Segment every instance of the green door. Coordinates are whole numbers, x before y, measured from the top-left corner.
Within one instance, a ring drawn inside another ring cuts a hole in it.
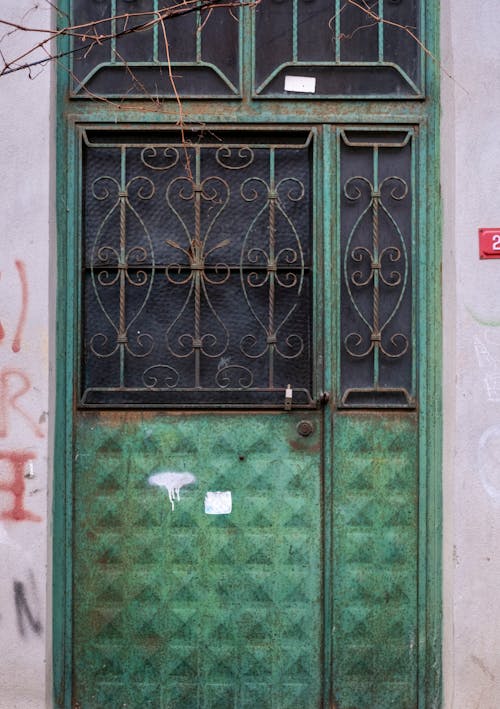
[[[359,11],[337,9],[333,57],[329,6],[322,2],[290,5],[271,1],[256,8],[200,10],[176,19],[194,43],[173,33],[165,54],[160,21],[134,35],[113,19],[111,48],[101,42],[89,51],[74,50],[70,74],[61,76],[61,168],[60,339],[58,458],[55,530],[56,581],[55,658],[56,706],[74,708],[251,709],[412,709],[437,706],[437,604],[434,468],[437,452],[435,371],[429,358],[438,341],[430,318],[436,307],[432,210],[432,108],[421,102],[428,79],[420,46],[393,25],[414,22],[425,38],[421,3],[378,3],[383,21],[346,47],[339,37],[358,34]],[[89,22],[88,4],[74,0],[74,23]],[[190,124],[178,126],[176,94],[189,110]],[[164,98],[160,111],[151,111],[153,90]],[[119,4],[110,3],[105,13],[129,12]],[[143,1],[133,22],[152,9]],[[87,101],[102,95],[103,106]]]

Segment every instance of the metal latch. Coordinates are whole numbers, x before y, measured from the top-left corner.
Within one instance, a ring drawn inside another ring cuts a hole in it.
[[[287,411],[291,410],[292,406],[293,391],[290,384],[288,384],[286,389],[285,392],[285,398],[284,409]]]

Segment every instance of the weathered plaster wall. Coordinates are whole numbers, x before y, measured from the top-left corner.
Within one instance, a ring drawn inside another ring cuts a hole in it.
[[[0,709],[38,709],[46,706],[47,647],[50,640],[50,620],[47,615],[47,537],[50,519],[47,502],[49,432],[48,377],[49,369],[49,279],[48,266],[51,223],[52,128],[51,123],[51,68],[34,70],[32,80],[23,72],[0,78],[0,163],[1,175],[0,210],[0,573]],[[1,18],[43,27],[52,19],[48,5],[39,3],[39,10],[31,0],[5,0],[1,3]],[[0,49],[7,60],[19,54],[34,40],[18,34],[5,35],[7,28],[0,26]]]
[[[500,227],[500,42],[500,4],[495,0],[472,4],[463,0],[442,1],[442,62],[452,80],[442,73],[442,189],[444,208],[444,262],[443,266],[445,435],[444,504],[444,598],[445,620],[444,672],[446,709],[498,709],[500,705],[500,410],[500,260],[479,261],[477,229],[482,226]]]

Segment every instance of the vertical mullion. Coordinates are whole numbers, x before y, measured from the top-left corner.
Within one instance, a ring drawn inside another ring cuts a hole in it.
[[[379,19],[378,24],[378,62],[381,63],[384,61],[384,15],[383,0],[378,0],[378,15]]]
[[[126,318],[126,276],[125,272],[126,262],[126,201],[128,198],[126,195],[126,147],[122,145],[120,154],[121,166],[120,189],[121,193],[119,198],[120,204],[120,244],[119,265],[120,269],[119,280],[119,286],[120,290],[119,299],[119,332],[120,374],[119,372],[120,387],[125,387],[125,364]]]
[[[413,395],[418,399],[419,395],[417,383],[417,353],[418,349],[416,345],[417,341],[416,337],[417,319],[416,309],[419,299],[417,294],[418,274],[418,264],[416,243],[417,223],[417,201],[415,196],[415,192],[417,188],[417,153],[415,135],[414,129],[411,132],[411,168],[410,173],[411,187],[410,191],[411,199],[411,231],[409,248],[410,254],[409,264],[410,272],[409,282],[411,302],[411,337],[410,341],[411,351],[411,383]]]
[[[154,23],[152,32],[153,40],[153,62],[155,63],[159,62],[159,39],[158,34],[159,30],[158,23],[159,17],[158,13],[159,11],[158,4],[158,0],[153,0],[153,4],[154,18],[156,20]]]
[[[335,401],[337,405],[340,403],[342,395],[341,347],[342,347],[340,334],[342,333],[341,320],[341,304],[342,292],[341,285],[343,277],[342,264],[343,260],[342,253],[341,206],[341,146],[340,129],[336,126],[334,147],[335,155],[335,211],[331,226],[335,249],[334,248],[335,257],[332,261],[334,265],[334,270],[335,286],[332,313],[332,320],[339,330],[335,332],[335,347],[331,346],[334,354],[334,361],[332,364],[336,373],[335,378]]]
[[[117,10],[116,6],[117,0],[111,0],[111,26],[110,55],[111,53],[110,59],[111,63],[116,63],[116,16]]]
[[[341,0],[335,0],[335,12],[334,16],[335,18],[334,31],[335,53],[335,62],[340,63],[341,59],[340,44],[340,40],[341,12]]]
[[[316,147],[315,153],[318,176],[316,183],[318,187],[315,194],[318,218],[318,238],[322,234],[322,243],[313,242],[316,258],[314,273],[316,289],[322,296],[315,299],[318,310],[315,322],[317,333],[321,330],[322,360],[318,357],[314,360],[322,363],[323,380],[322,385],[325,391],[333,394],[332,389],[335,385],[332,374],[337,370],[334,344],[338,327],[337,300],[334,284],[338,283],[337,248],[335,221],[337,196],[335,187],[337,174],[333,159],[338,151],[334,140],[335,130],[332,126],[325,124],[322,128],[322,145]],[[333,482],[331,473],[333,456],[332,450],[332,406],[324,405],[322,412],[322,419],[324,443],[322,470],[324,507],[323,514],[324,553],[323,574],[324,619],[323,632],[323,707],[332,707],[333,665],[333,540],[332,496]],[[319,172],[322,166],[327,168]]]
[[[275,220],[276,212],[275,177],[275,148],[271,147],[269,153],[269,193],[268,197],[269,205],[269,245],[268,266],[274,265],[275,257]],[[275,297],[275,272],[270,269],[268,273],[269,279],[268,325],[268,338],[275,338],[274,323]],[[274,389],[274,354],[275,346],[274,342],[269,342],[269,388]]]
[[[372,337],[380,337],[380,302],[379,304],[380,294],[379,269],[373,266],[374,263],[378,265],[379,257],[379,174],[379,151],[378,146],[374,146],[373,151],[373,187],[374,193],[372,196],[372,233],[373,255],[372,262],[373,284],[373,310]],[[373,380],[374,388],[378,390],[379,384],[379,361],[380,353],[379,349],[380,341],[376,339],[373,343]]]
[[[295,64],[298,60],[298,0],[293,0],[292,11],[293,15],[292,19],[293,47],[292,51],[293,55],[292,59]]]
[[[201,316],[201,274],[199,269],[192,271],[194,280],[194,343],[195,365],[195,388],[201,388],[200,373],[201,361],[201,334],[200,330]],[[195,160],[195,183],[193,187],[194,191],[194,206],[195,210],[194,229],[194,238],[191,243],[191,249],[192,259],[197,262],[201,249],[201,177],[200,154],[201,148],[196,145]]]
[[[196,62],[199,63],[202,61],[202,40],[201,35],[202,19],[200,7],[200,2],[197,3],[196,18]]]

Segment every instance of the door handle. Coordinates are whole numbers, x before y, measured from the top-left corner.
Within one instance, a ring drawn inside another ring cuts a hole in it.
[[[284,410],[289,411],[292,409],[293,390],[290,384],[288,384],[285,390]],[[322,392],[317,399],[317,403],[319,407],[326,406],[330,400],[330,396],[329,392]]]
[[[328,392],[322,392],[319,396],[317,400],[317,402],[320,407],[325,406],[327,405],[330,399],[330,393]]]

